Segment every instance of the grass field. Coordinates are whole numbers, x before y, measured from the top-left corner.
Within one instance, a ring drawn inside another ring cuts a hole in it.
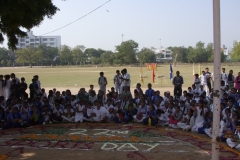
[[[107,88],[113,87],[113,78],[117,69],[122,70],[120,69],[127,68],[128,72],[131,76],[131,87],[135,88],[136,83],[140,82],[140,67],[129,67],[89,67],[88,68],[84,67],[62,67],[64,68],[56,67],[51,68],[45,67],[35,67],[31,68],[27,67],[15,68],[11,67],[7,68],[0,68],[0,74],[6,74],[15,73],[18,78],[25,77],[27,84],[30,84],[32,79],[33,75],[39,75],[42,86],[47,89],[57,88],[59,90],[72,89],[70,90],[76,91],[80,89],[78,88],[84,87],[88,89],[90,84],[93,84],[95,87],[95,89],[98,89],[97,81],[99,76],[99,72],[103,71],[108,80],[108,84]],[[169,78],[169,65],[159,65],[157,71],[155,72],[156,76],[166,76],[163,78],[155,78],[155,83],[153,84],[153,88],[156,88],[162,91],[169,90],[173,87],[170,79]],[[188,65],[179,65],[175,67],[173,65],[173,71],[174,75],[177,69],[183,77],[184,81],[183,89],[185,89],[193,83],[193,68],[192,63]],[[151,83],[151,77],[152,71],[147,70],[146,67],[143,67],[143,72],[142,76],[146,76],[149,78],[144,78],[144,84],[141,85],[143,89],[147,88],[147,84]],[[235,76],[239,70],[239,66],[225,66],[227,74],[231,68],[234,72]],[[212,66],[201,65],[201,69],[202,71],[205,67],[209,67],[211,73],[213,70]],[[195,65],[195,72],[198,73],[198,65]]]

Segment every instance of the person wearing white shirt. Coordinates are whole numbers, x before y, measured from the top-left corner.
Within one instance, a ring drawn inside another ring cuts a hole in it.
[[[109,113],[107,109],[106,108],[101,106],[101,102],[97,101],[96,103],[96,107],[94,107],[93,112],[93,121],[98,122],[107,122],[109,121],[108,116]]]
[[[206,74],[205,71],[202,71],[202,75],[200,76],[201,82],[201,84],[206,92],[207,93],[209,94],[209,89],[207,85],[208,81],[207,83],[207,79],[209,75],[210,74]],[[201,91],[201,88],[199,85],[200,89]]]
[[[184,130],[191,130],[191,129],[194,125],[195,121],[195,117],[193,115],[193,110],[191,109],[189,109],[187,113],[187,115],[183,116],[182,120],[179,122],[177,124],[178,127]]]
[[[201,82],[199,78],[199,76],[200,75],[196,74],[194,76],[194,84],[197,90],[199,90],[199,89]]]
[[[120,78],[123,80],[123,86],[125,86],[129,89],[127,90],[130,91],[130,75],[131,74],[127,73],[127,69],[123,69],[122,72],[123,70],[123,77]]]
[[[38,88],[37,92],[41,92],[41,83],[39,79],[39,76],[37,75],[36,74],[33,78],[35,79],[38,86]]]
[[[120,75],[121,77],[120,72],[118,69],[116,72],[116,74],[113,79],[114,85],[115,85],[115,89],[117,93],[120,93],[121,82]]]
[[[140,100],[142,101],[139,103],[141,103],[139,107],[138,108],[137,114],[133,116],[135,122],[143,122],[143,118],[144,119],[147,112],[148,106],[146,105],[144,100]]]
[[[74,114],[74,110],[72,109],[70,104],[69,103],[66,107],[66,109],[64,111],[62,116],[61,117],[63,118],[64,122],[74,122],[75,118]]]
[[[207,82],[206,80],[207,84],[207,88],[208,90],[205,89],[207,94],[208,96],[211,91],[212,89],[211,85],[212,87],[211,83],[212,77],[214,75],[209,72],[209,68],[205,68],[205,72],[206,78]]]
[[[61,109],[59,104],[57,103],[56,103],[54,108],[53,111],[53,117],[52,118],[53,122],[58,123],[62,122],[62,116],[63,112],[62,109]]]
[[[91,121],[92,123],[93,119],[93,108],[92,104],[88,103],[87,106],[87,108],[83,111],[85,112],[84,115],[83,120],[86,121]]]
[[[225,85],[227,85],[228,77],[227,73],[225,73],[225,68],[222,68],[222,71],[221,78],[225,83]]]
[[[99,89],[104,92],[104,96],[106,93],[106,86],[108,83],[106,77],[104,77],[104,72],[100,72],[100,77],[98,79]]]

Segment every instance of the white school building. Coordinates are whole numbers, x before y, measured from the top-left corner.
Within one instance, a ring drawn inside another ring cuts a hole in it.
[[[16,49],[27,48],[31,46],[34,47],[37,47],[42,44],[45,44],[46,46],[60,48],[61,44],[61,36],[35,36],[33,35],[33,31],[29,31],[31,32],[27,32],[27,36],[25,37],[18,37],[18,43],[16,47],[18,48]]]

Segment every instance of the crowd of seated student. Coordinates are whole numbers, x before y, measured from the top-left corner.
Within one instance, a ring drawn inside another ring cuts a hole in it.
[[[144,93],[141,88],[141,84],[137,83],[133,96],[126,86],[120,96],[113,87],[105,97],[104,91],[99,90],[97,94],[92,84],[88,92],[82,87],[77,94],[72,94],[70,90],[66,90],[61,93],[55,89],[49,90],[47,95],[44,88],[40,89],[38,77],[35,76],[30,86],[30,96],[25,92],[26,86],[19,83],[25,83],[23,77],[18,84],[16,78],[12,78],[12,85],[15,85],[14,90],[10,90],[8,99],[3,96],[0,97],[0,127],[3,129],[18,127],[22,127],[52,123],[69,123],[98,122],[107,123],[111,122],[118,123],[141,123],[144,125],[150,124],[157,127],[166,126],[173,128],[179,128],[188,131],[197,132],[201,134],[206,134],[212,136],[213,99],[212,92],[208,97],[201,84],[198,90],[194,85],[183,92],[181,97],[176,98],[169,92],[164,92],[161,97],[160,91],[154,91],[151,84],[148,84],[148,88]],[[229,90],[229,86],[222,82],[220,98],[221,98],[220,127],[220,131],[219,136],[222,141],[226,141],[232,147],[240,148],[234,137],[230,137],[232,133],[240,136],[239,128],[240,124],[240,93],[233,87]],[[24,89],[18,86],[25,86]]]

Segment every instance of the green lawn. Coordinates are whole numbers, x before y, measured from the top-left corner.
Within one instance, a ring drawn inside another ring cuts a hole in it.
[[[100,71],[103,71],[108,80],[108,87],[113,86],[113,78],[117,69],[122,69],[125,67],[87,67],[89,68],[81,67],[65,67],[61,68],[57,67],[49,68],[44,67],[42,68],[34,68],[36,67],[31,68],[25,67],[27,68],[14,68],[10,67],[8,68],[0,68],[0,74],[6,74],[15,73],[18,78],[25,77],[28,84],[30,84],[33,75],[39,75],[41,83],[42,83],[42,87],[63,87],[67,88],[78,87],[76,88],[84,87],[88,88],[90,84],[94,84],[96,87]],[[172,87],[171,79],[170,81],[169,76],[169,65],[159,65],[157,71],[155,72],[156,76],[160,76],[164,75],[166,78],[159,79],[155,78],[155,83],[153,84],[153,88]],[[174,75],[177,69],[184,78],[184,83],[183,87],[185,88],[189,86],[193,83],[193,69],[192,64],[189,65],[179,65],[175,67],[173,65],[173,71]],[[134,87],[136,83],[140,82],[140,67],[126,67],[131,76],[131,86]],[[151,77],[152,71],[148,71],[145,66],[143,68],[143,76],[147,76],[149,78],[144,78],[144,83],[143,88],[146,88],[148,83],[151,83]],[[227,74],[230,69],[233,69],[235,77],[239,70],[239,66],[225,66]],[[201,65],[201,69],[204,69],[205,67],[209,67],[211,73],[213,70],[212,66]],[[195,71],[198,72],[198,65],[195,65]]]

